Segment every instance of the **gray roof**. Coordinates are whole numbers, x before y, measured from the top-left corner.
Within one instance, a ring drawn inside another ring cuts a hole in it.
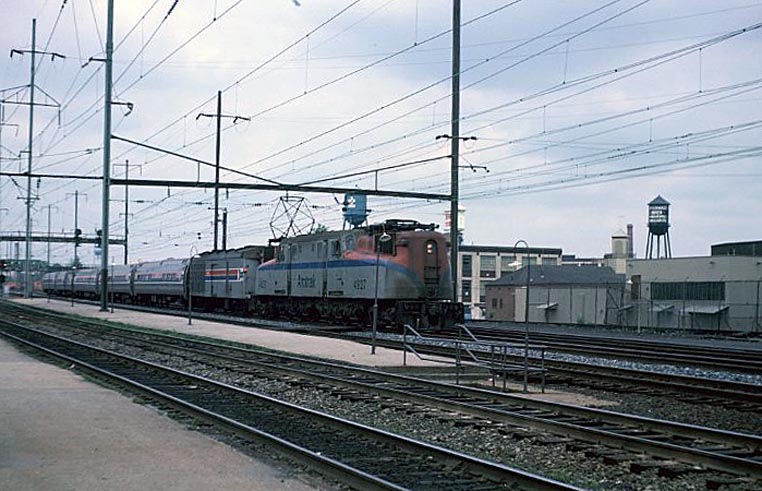
[[[670,203],[662,197],[660,196],[662,195],[657,195],[657,197],[652,200],[648,205],[670,205]]]
[[[601,267],[594,265],[555,265],[551,266],[535,265],[531,267],[531,285],[596,285],[624,283],[625,275],[617,274],[609,267]],[[515,272],[504,274],[498,279],[487,285],[502,286],[524,286],[527,281],[527,267],[523,267]]]
[[[476,253],[490,253],[513,254],[523,254],[527,252],[527,247],[521,247],[505,246],[462,244],[459,248],[459,252]],[[562,255],[562,249],[560,248],[534,247],[528,247],[528,254],[555,255]]]

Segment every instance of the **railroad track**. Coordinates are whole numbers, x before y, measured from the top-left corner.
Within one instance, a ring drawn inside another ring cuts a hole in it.
[[[531,332],[530,337],[532,344],[542,344],[554,352],[628,360],[654,364],[673,364],[679,366],[691,366],[713,370],[743,372],[756,374],[762,372],[762,350],[746,350],[735,348],[714,348],[703,346],[695,346],[666,342],[643,341],[631,338],[610,338],[563,333],[559,334]],[[236,316],[225,314],[193,311],[193,318],[223,322],[252,327],[303,332],[316,332],[329,334],[355,330],[357,326],[342,326]],[[507,342],[523,342],[524,336],[523,330],[478,325],[468,326],[480,339]],[[145,312],[184,317],[189,313],[179,308],[159,308],[135,305],[117,304],[118,308]],[[436,333],[437,337],[455,339],[459,336],[455,331]],[[95,301],[76,299],[76,303],[99,304]],[[59,297],[58,300],[70,300],[70,297]],[[390,332],[398,332],[398,330],[385,329]],[[628,344],[623,348],[622,343]]]
[[[637,393],[674,396],[685,402],[696,404],[719,406],[751,413],[762,413],[762,387],[746,383],[703,377],[684,376],[644,370],[617,368],[578,362],[568,362],[546,359],[545,366],[548,370],[545,383],[567,386],[585,387],[597,390],[624,393]],[[194,318],[228,323],[249,327],[304,332],[368,343],[368,339],[332,326],[318,325],[302,325],[290,322],[236,317],[222,314],[193,312]],[[165,315],[184,316],[188,314],[178,309],[161,309],[152,307],[120,305],[120,308]],[[421,352],[453,358],[456,352],[449,346],[417,346]],[[389,348],[402,350],[402,343],[396,340],[378,339],[378,345]],[[523,354],[510,357],[517,362],[521,362]],[[98,304],[94,301],[76,300],[83,303]],[[508,376],[519,376],[509,372]],[[19,308],[25,307],[14,303]]]
[[[697,470],[691,465],[758,479],[762,478],[762,437],[709,429],[573,406],[534,401],[478,389],[467,388],[330,363],[222,346],[215,344],[135,332],[104,333],[97,323],[85,323],[78,327],[88,336],[114,337],[116,343],[148,346],[172,356],[190,356],[196,361],[224,366],[233,362],[236,370],[262,377],[287,376],[294,384],[304,384],[307,379],[313,384],[333,386],[340,398],[362,401],[384,398],[418,405],[422,408],[435,407],[450,414],[463,414],[463,423],[478,426],[486,422],[500,428],[503,433],[525,438],[527,427],[566,439],[569,446],[588,445],[589,455],[615,462],[629,462],[634,473],[650,468],[658,468],[661,472],[678,474]],[[53,316],[48,322],[61,323],[60,317]]]
[[[293,456],[350,485],[365,489],[402,490],[406,489],[435,490],[501,490],[512,489],[535,490],[579,490],[574,487],[516,469],[480,459],[284,402],[212,380],[69,340],[2,320],[0,324],[3,336],[63,360],[183,411],[231,430],[240,436],[268,443]]]
[[[640,340],[630,337],[609,338],[569,333],[530,332],[530,342],[545,345],[550,351],[587,356],[596,356],[630,360],[645,363],[658,363],[691,366],[715,370],[756,373],[762,373],[762,349],[721,348],[648,340]],[[478,326],[468,326],[479,339],[509,342],[524,342],[524,329]],[[456,338],[458,333],[448,332],[448,337]]]
[[[762,409],[762,386],[746,383],[710,378],[679,375],[652,371],[613,367],[587,363],[559,361],[546,358],[544,362],[546,384],[582,387],[621,393],[637,393],[675,397],[682,401],[697,404],[719,406],[751,413],[759,413]],[[456,356],[455,346],[446,344],[454,340],[445,338],[441,344],[416,344],[416,350],[420,353],[452,358]],[[378,339],[378,346],[394,349],[403,349],[403,341],[395,339]],[[326,335],[363,342],[369,342],[366,335],[360,336],[341,333],[327,333]],[[523,362],[523,353],[508,354],[507,359],[519,365]],[[524,376],[518,371],[508,371],[505,375],[516,380]],[[530,361],[535,366],[539,361],[530,354]]]
[[[195,320],[204,320],[216,322],[220,322],[247,327],[254,327],[273,330],[299,332],[349,331],[356,330],[357,326],[345,326],[300,322],[288,320],[268,319],[253,317],[245,317],[223,313],[202,311],[193,309],[191,317]],[[188,318],[188,310],[179,306],[161,307],[154,307],[143,305],[117,303],[112,306],[118,309]],[[41,295],[37,294],[35,298],[50,299],[88,305],[100,305],[100,301],[78,298],[73,299],[70,297]]]

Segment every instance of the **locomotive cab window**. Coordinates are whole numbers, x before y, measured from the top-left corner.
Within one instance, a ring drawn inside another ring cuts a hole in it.
[[[391,235],[390,238],[386,238],[386,240],[381,240],[381,234],[374,236],[376,251],[382,254],[395,255],[396,239],[394,235]]]
[[[336,240],[332,241],[332,253],[334,257],[340,257],[341,255],[341,244],[339,240]]]

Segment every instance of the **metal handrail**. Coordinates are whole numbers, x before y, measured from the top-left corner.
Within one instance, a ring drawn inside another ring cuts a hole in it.
[[[545,357],[546,345],[530,345],[506,342],[480,340],[465,326],[457,323],[458,337],[455,341],[455,351],[456,383],[460,383],[460,373],[465,365],[487,367],[493,375],[492,380],[493,388],[495,384],[495,375],[502,373],[504,391],[507,387],[507,373],[518,369],[523,370],[526,378],[530,373],[538,373],[541,377],[541,392],[545,393]],[[438,342],[453,342],[452,340],[425,336],[406,323],[403,327],[403,366],[407,366],[407,352],[409,351],[421,360],[447,363],[449,362],[424,356],[416,348],[413,344],[419,344],[423,340]],[[526,359],[530,350],[540,350],[540,368],[530,368],[529,364],[521,365],[508,362],[508,348],[515,349],[524,349]],[[483,359],[479,354],[489,353],[489,359]],[[409,342],[408,337],[410,333],[416,341]],[[483,349],[474,351],[473,345]],[[464,332],[467,338],[463,339]]]

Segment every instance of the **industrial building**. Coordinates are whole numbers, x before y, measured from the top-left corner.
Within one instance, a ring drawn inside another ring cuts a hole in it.
[[[627,266],[627,282],[630,300],[626,320],[630,325],[688,329],[715,330],[755,331],[762,330],[760,315],[762,272],[762,257],[752,255],[728,254],[728,251],[747,252],[745,247],[755,243],[746,243],[712,245],[713,256],[630,260]]]
[[[597,325],[618,324],[624,302],[625,280],[624,275],[616,274],[612,268],[593,265],[541,265],[536,267],[524,267],[517,271],[506,274],[486,287],[487,319],[493,320],[522,321],[527,319],[528,310],[528,322],[570,324],[593,324]]]
[[[463,245],[459,248],[458,291],[458,300],[464,303],[467,318],[476,319],[484,319],[487,302],[487,285],[503,276],[529,264],[548,266],[561,264],[562,250],[559,248],[546,248],[494,246]]]

